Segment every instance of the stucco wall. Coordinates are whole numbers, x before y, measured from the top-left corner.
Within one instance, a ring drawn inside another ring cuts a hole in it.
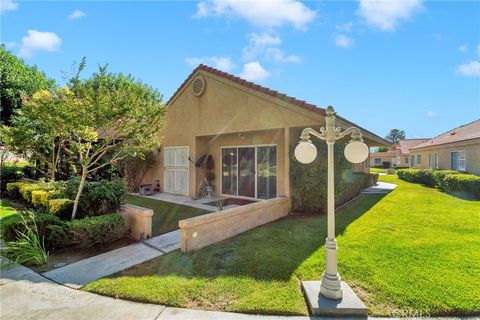
[[[410,151],[410,154],[415,156],[415,161],[414,168],[426,169],[429,168],[429,154],[432,154],[432,169],[434,164],[434,154],[438,152],[439,160],[439,169],[451,169],[451,152],[465,150],[466,168],[467,173],[480,174],[480,139],[472,140],[437,146],[419,149],[418,150],[414,149]],[[422,164],[417,164],[417,155],[422,155]]]

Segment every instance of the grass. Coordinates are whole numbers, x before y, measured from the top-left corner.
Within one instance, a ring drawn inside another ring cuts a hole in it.
[[[336,220],[339,249],[339,272],[366,304],[371,316],[479,315],[480,297],[480,249],[480,202],[463,200],[427,187],[402,181],[392,175],[380,177],[382,181],[395,183],[399,186],[387,196],[363,195],[340,211]],[[300,287],[300,280],[320,279],[324,268],[325,216],[299,216],[286,218],[260,227],[233,238],[189,254],[182,254],[177,251],[131,268],[113,276],[101,279],[86,286],[85,290],[120,298],[184,307],[266,314],[308,314],[307,308]]]
[[[149,208],[154,210],[154,215],[152,221],[152,235],[155,236],[178,229],[178,221],[208,213],[209,211],[187,206],[166,202],[154,199],[131,195],[127,195],[125,201],[127,203]]]
[[[386,173],[386,170],[388,169],[380,168],[370,168],[370,172],[373,173]]]
[[[0,199],[0,219],[2,219],[12,215],[16,213],[17,211],[16,209],[12,207],[12,206],[8,201],[4,199]]]

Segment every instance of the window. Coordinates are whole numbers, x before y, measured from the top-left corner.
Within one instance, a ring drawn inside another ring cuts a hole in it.
[[[409,157],[407,157],[409,156],[405,157],[405,164],[408,164],[409,162]]]
[[[432,169],[432,156],[430,152],[428,156],[429,160],[429,169]]]
[[[411,167],[414,167],[415,162],[414,164],[415,160],[414,162],[415,158],[413,155],[410,157],[411,163]]]
[[[434,167],[435,169],[439,169],[439,160],[438,153],[435,153],[434,156]]]
[[[466,166],[465,151],[463,150],[464,151],[459,151],[451,152],[451,169],[454,170],[464,171],[466,170]]]
[[[416,163],[419,164],[423,163],[422,162],[422,156],[421,155],[417,155]]]
[[[382,163],[381,158],[375,158],[374,162],[376,166],[377,165],[381,165]]]

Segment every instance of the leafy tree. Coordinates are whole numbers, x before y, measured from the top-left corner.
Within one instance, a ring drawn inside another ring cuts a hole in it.
[[[20,59],[4,48],[4,45],[0,45],[0,84],[1,120],[3,124],[10,125],[12,117],[16,110],[20,108],[22,104],[22,96],[26,96],[31,97],[36,91],[51,89],[54,85],[54,80],[48,79],[44,73],[38,70],[36,66],[27,66],[24,61]]]
[[[376,152],[387,152],[389,148],[385,146],[380,146],[382,147],[377,147],[376,150]]]
[[[143,158],[145,154],[160,146],[161,139],[159,133],[164,126],[165,106],[162,102],[162,95],[155,89],[146,85],[129,75],[108,73],[106,67],[100,67],[99,71],[86,80],[80,80],[78,75],[85,64],[84,59],[79,67],[79,71],[71,80],[69,85],[73,93],[72,101],[65,104],[67,117],[64,119],[67,124],[70,137],[67,149],[77,155],[81,166],[81,178],[72,213],[72,219],[75,218],[81,194],[88,174],[103,167],[114,163],[129,156],[134,156]]]
[[[401,139],[405,139],[405,132],[402,130],[396,129],[392,129],[389,133],[385,138],[385,139],[393,144],[397,144]]]
[[[49,180],[55,180],[55,176],[60,160],[60,156],[69,137],[69,133],[65,121],[67,114],[66,104],[70,103],[73,93],[67,88],[58,88],[52,91],[42,90],[37,92],[29,99],[24,99],[22,107],[18,110],[18,114],[12,118],[11,126],[3,125],[1,138],[3,142],[9,150],[33,162],[32,160],[39,160],[47,166],[47,172],[43,172],[47,176]],[[43,171],[39,166],[38,170]]]

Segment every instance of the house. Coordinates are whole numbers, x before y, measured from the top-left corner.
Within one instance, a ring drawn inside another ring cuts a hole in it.
[[[167,103],[166,127],[162,133],[162,146],[158,154],[158,163],[145,175],[144,183],[160,182],[160,189],[164,192],[194,196],[206,175],[206,169],[196,167],[195,163],[202,155],[209,154],[213,158],[212,183],[215,193],[249,198],[264,199],[290,195],[289,159],[291,150],[298,142],[302,129],[309,127],[318,129],[325,124],[325,109],[253,83],[204,65],[199,65],[180,86]],[[383,146],[389,143],[366,129],[361,129],[365,143],[370,146]],[[337,125],[344,129],[356,125],[344,118],[337,116]],[[368,172],[368,161],[355,166],[355,170]]]
[[[389,149],[385,152],[375,152],[370,154],[370,167],[376,167],[399,168],[412,167],[412,160],[410,154],[410,150],[415,146],[424,142],[428,141],[430,139],[424,138],[422,139],[405,139],[401,140],[395,145]]]
[[[458,170],[480,175],[480,119],[470,123],[457,127],[413,147],[410,151],[413,166],[416,168],[445,169]]]

